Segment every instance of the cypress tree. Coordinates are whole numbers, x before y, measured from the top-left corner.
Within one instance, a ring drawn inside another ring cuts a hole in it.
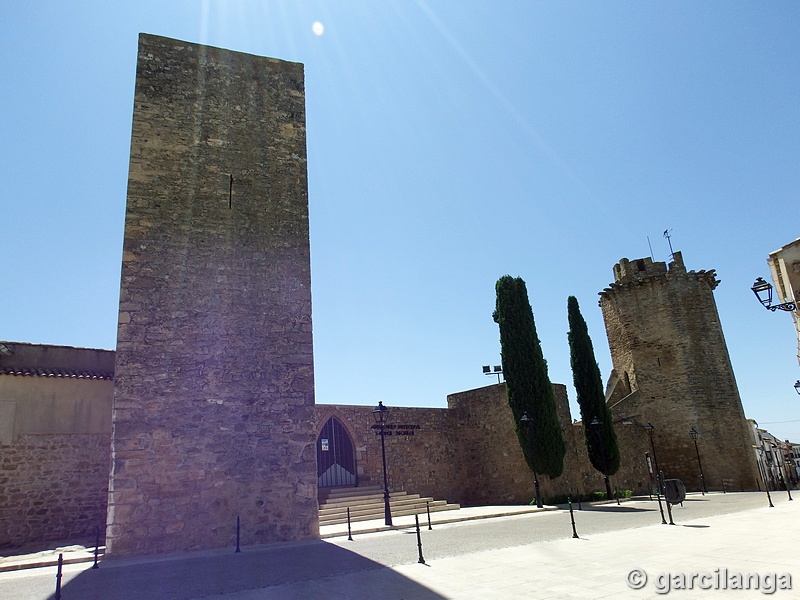
[[[609,476],[617,472],[620,466],[620,456],[611,413],[605,401],[600,371],[595,358],[592,342],[588,332],[588,328],[579,308],[578,301],[573,295],[568,300],[569,344],[573,379],[582,420],[584,433],[589,459],[593,467],[604,475],[607,497],[611,499]]]
[[[516,433],[528,466],[536,473],[544,474],[552,478],[558,477],[563,471],[563,460],[566,450],[563,434],[558,420],[555,397],[547,372],[547,367],[538,337],[525,283],[522,279],[505,275],[496,282],[496,308],[492,317],[499,324],[502,366],[506,384],[507,399],[513,415]],[[531,427],[520,423],[520,419],[526,413],[530,419]]]

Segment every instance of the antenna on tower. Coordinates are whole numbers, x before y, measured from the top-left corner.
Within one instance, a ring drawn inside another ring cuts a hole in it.
[[[649,236],[645,236],[647,237],[648,245],[650,250],[650,254],[651,260],[655,260],[653,255],[652,246],[650,242]]]
[[[673,249],[671,243],[670,235],[671,229],[666,229],[663,233],[663,237],[667,239],[669,245],[670,251],[670,259],[674,261],[674,254]]]

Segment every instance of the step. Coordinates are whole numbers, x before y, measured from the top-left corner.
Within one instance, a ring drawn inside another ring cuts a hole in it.
[[[344,508],[357,506],[374,503],[383,503],[383,493],[375,495],[354,497],[344,497],[335,501],[328,501],[320,505],[320,510],[332,508]],[[389,497],[391,502],[409,499],[418,499],[421,497],[417,494],[410,495],[403,492],[392,492]]]
[[[358,521],[379,520],[385,516],[384,489],[380,486],[348,486],[350,487],[321,488],[319,492],[319,522],[321,526],[347,523],[349,509],[351,522]],[[431,497],[422,497],[418,494],[409,494],[403,490],[389,493],[390,508],[392,516],[403,516],[459,509],[461,505],[449,503],[445,500],[435,500]]]
[[[324,488],[319,488],[318,495],[321,503],[334,498],[379,494],[383,494],[383,488],[379,486],[350,486],[346,487]]]
[[[381,498],[380,500],[367,503],[354,504],[332,507],[324,506],[319,509],[320,516],[334,514],[346,514],[348,508],[350,508],[351,515],[373,510],[377,509],[384,510],[384,502]],[[420,498],[417,494],[413,497],[390,498],[390,507],[399,509],[410,506],[420,506],[424,507],[426,501],[432,503],[434,498]]]
[[[447,501],[441,500],[437,501],[432,499],[422,499],[418,500],[403,502],[390,502],[390,508],[392,513],[410,510],[413,511],[426,511],[426,501],[427,506],[432,509],[447,505]],[[384,502],[369,504],[350,509],[351,519],[368,515],[383,514],[385,509]],[[346,519],[347,512],[347,508],[335,510],[320,510],[320,519],[340,518]]]
[[[424,505],[411,508],[407,508],[396,510],[392,508],[391,513],[393,517],[397,517],[418,514],[426,514],[429,509],[431,513],[437,512],[460,509],[460,505],[447,503],[444,501],[436,501],[437,505],[430,505],[427,509]],[[373,512],[361,514],[354,516],[351,511],[350,521],[355,522],[382,519],[385,515],[384,508],[381,506],[379,510]],[[348,523],[346,514],[342,517],[338,517],[329,516],[324,518],[320,518],[320,526],[341,524]]]
[[[435,510],[448,504],[443,500],[438,500],[435,502],[429,502],[427,507],[423,504],[411,504],[389,505],[393,515],[404,511],[423,512],[427,509]],[[383,504],[377,504],[361,508],[357,510],[350,510],[350,518],[354,519],[384,514],[385,508]],[[347,510],[341,510],[339,511],[323,513],[319,515],[320,520],[337,519],[347,519]]]

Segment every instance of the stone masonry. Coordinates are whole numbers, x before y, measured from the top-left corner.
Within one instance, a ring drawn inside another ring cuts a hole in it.
[[[106,496],[109,462],[110,435],[106,434],[35,434],[21,436],[12,444],[0,444],[0,548],[56,540],[94,540],[96,532],[104,527],[106,516]]]
[[[707,487],[711,489],[757,489],[757,473],[751,439],[723,334],[713,294],[719,282],[714,271],[687,271],[680,252],[675,252],[668,268],[663,262],[653,262],[648,258],[631,261],[623,258],[614,268],[615,281],[600,294],[600,305],[605,321],[613,368],[606,393],[615,421],[624,420],[641,427],[649,423],[653,425],[654,458],[665,476],[681,478],[689,489],[700,489],[700,471],[694,445],[688,431],[694,427],[700,434],[697,441]]]
[[[108,551],[115,556],[235,546],[237,517],[241,517],[242,544],[312,538],[318,535],[304,91],[303,65],[142,34],[139,43],[123,256],[113,412],[112,453],[107,532]]]

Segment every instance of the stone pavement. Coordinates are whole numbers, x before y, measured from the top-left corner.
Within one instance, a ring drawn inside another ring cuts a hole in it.
[[[95,546],[87,541],[83,544],[51,544],[45,549],[33,544],[28,550],[17,550],[6,556],[0,556],[0,573],[57,565],[59,553],[63,556],[63,564],[94,563],[95,555]],[[530,506],[489,506],[485,507],[462,508],[458,510],[434,512],[430,513],[430,522],[437,525],[546,511],[559,510],[554,506],[547,506],[541,509]],[[351,524],[350,531],[353,536],[395,529],[408,529],[416,524],[413,516],[393,517],[393,527],[387,527],[382,520],[357,521]],[[320,527],[320,537],[324,539],[348,536],[348,524],[338,524]],[[428,527],[427,515],[422,514],[420,518],[420,527]],[[99,546],[99,560],[102,561],[105,547]]]
[[[694,519],[685,510],[678,525],[655,525],[453,556],[421,564],[382,565],[346,549],[346,530],[321,532],[325,535],[344,534],[324,542],[277,544],[232,555],[229,550],[156,558],[106,560],[98,570],[87,569],[91,563],[66,567],[63,599],[202,598],[217,600],[308,599],[326,598],[349,599],[530,598],[545,599],[664,598],[756,598],[770,594],[778,598],[800,598],[800,526],[800,502],[788,502],[784,493],[773,493],[774,509],[764,505],[744,511]],[[0,598],[43,600],[52,597],[55,568],[49,567],[0,574]],[[458,511],[465,520],[493,516],[505,519],[537,519],[529,507],[488,507]],[[381,528],[381,522],[353,523],[353,535]],[[456,517],[451,513],[431,514],[433,524]],[[626,505],[653,507],[652,501],[634,501]],[[406,518],[396,519],[396,526],[407,526]],[[642,584],[641,589],[632,589],[629,584]],[[790,583],[793,589],[777,589]],[[428,526],[424,515],[420,527]]]

